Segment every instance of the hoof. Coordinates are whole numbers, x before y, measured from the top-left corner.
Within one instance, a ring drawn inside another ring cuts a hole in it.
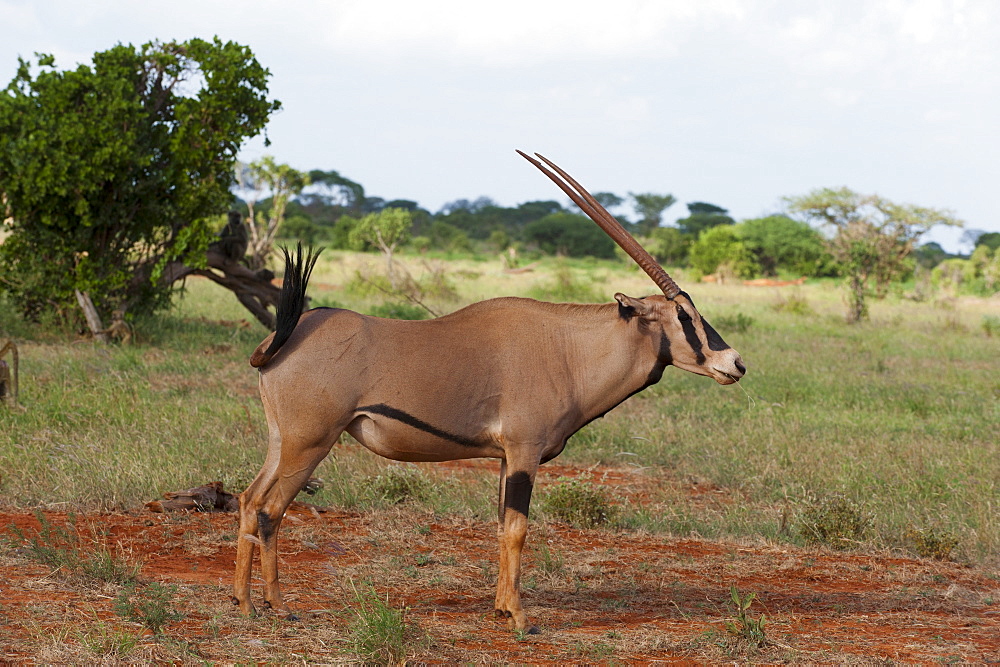
[[[231,598],[231,603],[235,606],[240,606],[240,602],[238,598],[234,596],[232,597]]]
[[[530,635],[533,635],[540,634],[540,630],[537,626],[533,625],[527,629],[526,633]]]
[[[292,622],[297,622],[301,620],[300,617],[293,613],[289,613],[284,616],[284,620]]]

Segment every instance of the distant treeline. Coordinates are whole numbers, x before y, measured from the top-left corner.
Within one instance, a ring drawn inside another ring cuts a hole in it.
[[[526,202],[512,207],[501,206],[488,197],[452,201],[433,214],[414,201],[367,196],[363,186],[332,171],[310,171],[309,185],[288,202],[279,236],[340,249],[360,250],[375,249],[352,234],[363,218],[391,209],[402,209],[409,215],[410,227],[404,246],[422,252],[498,254],[525,257],[544,254],[583,257],[612,258],[616,252],[615,244],[573,204],[550,200]],[[675,201],[671,195],[634,194],[624,197],[604,192],[594,194],[664,265],[690,268],[701,274],[720,274],[742,279],[781,274],[814,277],[838,276],[842,270],[827,250],[826,238],[815,227],[781,213],[736,222],[723,207],[704,202],[687,203],[687,215],[664,225],[663,214]],[[991,267],[999,259],[1000,233],[971,233],[977,250],[969,256],[951,255],[934,241],[917,247],[909,257],[914,270],[939,282],[975,287],[990,294],[1000,286],[1000,278]],[[267,198],[255,204],[256,215],[268,215],[271,201]],[[625,209],[630,202],[633,215]]]

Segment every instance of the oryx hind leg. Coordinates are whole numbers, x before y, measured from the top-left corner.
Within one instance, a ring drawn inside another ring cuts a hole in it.
[[[497,616],[507,618],[510,628],[534,634],[538,632],[538,628],[530,623],[521,603],[520,594],[520,574],[522,550],[527,536],[529,505],[539,461],[536,455],[505,458],[501,466],[500,490],[498,507],[499,567],[495,607]]]
[[[254,551],[259,548],[261,573],[264,583],[264,606],[285,615],[291,614],[284,602],[279,584],[277,554],[277,535],[286,510],[320,462],[325,458],[340,434],[339,430],[320,440],[300,441],[272,437],[264,466],[254,481],[241,496],[236,571],[234,581],[234,601],[244,614],[250,615],[255,612],[250,599],[250,581]]]

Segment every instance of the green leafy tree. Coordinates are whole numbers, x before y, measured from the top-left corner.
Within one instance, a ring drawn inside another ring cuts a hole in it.
[[[877,195],[862,195],[847,188],[833,189],[816,189],[807,195],[787,198],[789,211],[826,226],[833,233],[826,246],[848,279],[849,291],[848,322],[856,322],[868,318],[867,297],[883,298],[890,282],[909,271],[907,259],[921,235],[937,224],[961,226],[962,222],[945,211],[906,204],[897,204]]]
[[[932,269],[943,261],[949,257],[948,253],[943,249],[941,245],[935,242],[929,242],[914,248],[913,255],[919,265],[927,269]]]
[[[764,275],[775,276],[780,268],[801,275],[815,276],[823,273],[830,262],[820,233],[805,222],[795,220],[785,215],[773,215],[765,217],[746,220],[740,223],[737,228],[740,237],[745,245],[754,255]]]
[[[721,273],[730,273],[741,278],[751,278],[759,271],[759,267],[750,251],[732,226],[718,226],[706,229],[690,248],[689,260],[692,267],[704,274]]]
[[[536,244],[545,252],[552,254],[560,254],[574,257],[589,256],[601,258],[614,258],[616,245],[606,234],[589,219],[580,215],[564,212],[552,214],[528,224],[524,230],[524,237],[527,242]]]
[[[628,193],[640,218],[638,224],[639,234],[648,236],[654,229],[660,226],[663,212],[676,202],[676,198],[672,194],[661,195],[650,193]]]
[[[33,319],[53,310],[64,319],[78,320],[74,293],[89,294],[99,313],[150,311],[168,303],[174,279],[208,268],[214,221],[230,206],[236,156],[243,141],[258,134],[280,103],[267,99],[268,70],[261,66],[247,47],[217,39],[150,43],[138,48],[122,44],[94,55],[92,64],[58,72],[53,56],[39,54],[35,67],[21,58],[17,73],[0,98],[0,184],[11,218],[4,224],[11,235],[0,248],[0,285],[24,315]]]
[[[677,227],[658,227],[652,231],[642,245],[662,264],[677,266],[684,265],[687,261],[689,250],[692,243],[691,237],[682,233]]]
[[[1000,232],[984,232],[977,235],[974,244],[976,247],[981,246],[985,246],[996,252],[1000,247]]]
[[[409,211],[399,208],[387,208],[375,213],[368,214],[360,220],[351,232],[354,243],[368,244],[380,250],[386,259],[387,275],[391,284],[394,289],[398,287],[394,263],[394,253],[398,246],[406,242],[410,237],[412,222],[412,217]]]

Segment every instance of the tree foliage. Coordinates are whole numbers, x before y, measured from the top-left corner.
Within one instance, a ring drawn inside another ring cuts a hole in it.
[[[264,268],[273,250],[274,242],[285,216],[290,199],[301,192],[309,183],[309,175],[294,169],[286,164],[277,163],[273,157],[266,155],[254,162],[238,165],[237,178],[239,189],[244,196],[248,211],[249,235],[249,254],[247,258],[249,268],[256,271]],[[267,197],[266,206],[256,207]]]
[[[770,276],[777,275],[777,271],[781,269],[800,275],[814,276],[823,274],[828,268],[830,263],[821,234],[807,223],[795,220],[784,215],[774,215],[766,217],[745,220],[738,225],[739,234],[747,248],[752,252],[763,273]]]
[[[728,209],[704,202],[693,202],[688,204],[689,217],[678,219],[676,223],[681,232],[690,237],[692,241],[698,239],[702,232],[709,228],[721,225],[735,225],[735,220],[728,215]]]
[[[369,214],[356,223],[351,233],[352,242],[356,245],[362,245],[367,244],[380,250],[386,258],[387,272],[391,285],[395,288],[397,284],[394,262],[394,254],[398,246],[409,239],[412,225],[412,216],[410,211],[400,208],[386,208],[378,212]]]
[[[732,226],[715,226],[703,232],[696,242],[690,248],[689,259],[692,267],[704,274],[710,274],[720,272],[730,273],[741,278],[752,278],[759,269],[753,255]]]
[[[961,226],[961,222],[945,211],[906,204],[897,204],[877,195],[862,195],[847,188],[833,189],[816,189],[807,195],[787,198],[790,212],[799,214],[828,228],[833,233],[827,244],[828,250],[841,267],[849,282],[849,304],[848,321],[855,322],[867,318],[867,296],[883,297],[890,282],[908,270],[906,259],[923,233],[938,224]]]
[[[651,232],[650,236],[643,240],[643,244],[647,251],[651,254],[662,264],[677,266],[683,265],[687,261],[692,239],[676,227],[658,227]]]
[[[660,226],[663,212],[677,201],[672,194],[661,195],[653,193],[630,193],[629,195],[640,218],[638,225],[640,234],[648,235],[656,228]]]
[[[58,72],[53,56],[39,55],[35,67],[21,58],[17,74],[0,97],[0,185],[12,220],[7,224],[10,236],[0,248],[0,285],[27,317],[38,317],[44,312],[75,313],[74,291],[89,293],[100,312],[152,310],[167,303],[172,285],[161,275],[168,261],[187,261],[204,267],[214,218],[230,207],[236,153],[244,140],[259,133],[280,103],[266,99],[268,72],[245,46],[217,39],[150,43],[138,48],[122,44],[94,55],[92,64]]]
[[[528,224],[523,231],[526,242],[537,244],[544,252],[574,257],[591,256],[601,258],[614,258],[616,245],[607,235],[588,218],[575,214],[563,212],[551,214]]]

